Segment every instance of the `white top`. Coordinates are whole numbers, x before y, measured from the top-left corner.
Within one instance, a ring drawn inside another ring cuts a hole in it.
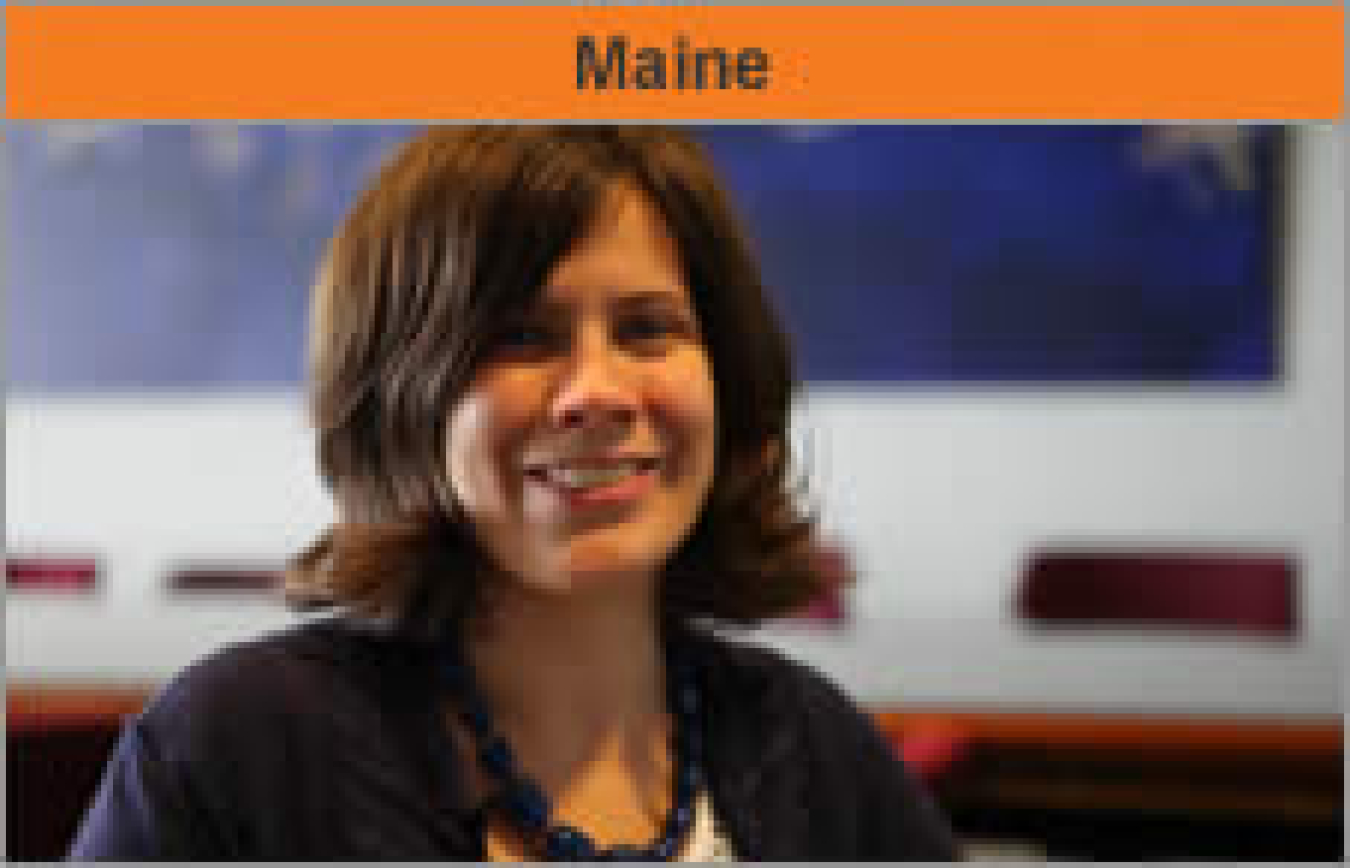
[[[679,861],[688,862],[734,862],[736,859],[728,839],[721,828],[716,818],[711,800],[705,788],[698,796],[694,806],[694,818]]]

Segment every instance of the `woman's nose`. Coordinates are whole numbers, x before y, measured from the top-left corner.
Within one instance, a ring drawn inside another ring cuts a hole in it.
[[[593,334],[581,337],[576,341],[563,383],[557,394],[554,406],[555,423],[564,428],[599,427],[610,424],[624,425],[630,423],[637,410],[637,395],[632,381],[631,360],[614,344],[607,334]]]

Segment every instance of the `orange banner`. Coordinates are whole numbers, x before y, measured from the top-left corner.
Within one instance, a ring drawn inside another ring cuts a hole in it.
[[[562,7],[274,7],[262,6],[146,7],[10,6],[5,9],[7,106],[11,119],[587,119],[994,120],[1327,120],[1341,117],[1344,97],[1344,6],[726,7],[722,6]]]

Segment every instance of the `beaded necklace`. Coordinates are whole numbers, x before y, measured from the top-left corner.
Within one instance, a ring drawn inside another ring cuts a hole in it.
[[[446,687],[454,698],[458,715],[474,739],[478,762],[483,771],[499,785],[494,803],[544,861],[668,861],[675,858],[693,820],[695,798],[703,783],[703,750],[699,719],[701,700],[696,669],[689,657],[673,650],[668,654],[666,696],[674,717],[673,746],[675,771],[670,808],[658,837],[643,847],[620,846],[601,850],[585,832],[567,824],[553,823],[551,800],[538,784],[521,770],[509,743],[497,731],[491,715],[459,648],[449,644],[443,650],[441,670]]]

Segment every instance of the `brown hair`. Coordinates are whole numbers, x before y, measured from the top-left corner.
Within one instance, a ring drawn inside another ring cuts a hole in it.
[[[319,470],[338,504],[339,522],[290,564],[284,589],[297,606],[339,606],[371,615],[415,618],[434,628],[474,613],[494,572],[457,511],[444,467],[445,422],[501,326],[538,294],[552,268],[582,239],[616,183],[630,183],[650,198],[676,241],[713,370],[718,430],[718,471],[702,514],[667,565],[662,582],[663,614],[749,624],[795,609],[819,590],[809,547],[812,527],[789,487],[788,417],[794,384],[787,341],[766,299],[758,269],[707,158],[695,141],[679,131],[654,127],[434,127],[399,149],[356,203],[327,248],[314,285],[310,345],[311,413],[317,436]]]

